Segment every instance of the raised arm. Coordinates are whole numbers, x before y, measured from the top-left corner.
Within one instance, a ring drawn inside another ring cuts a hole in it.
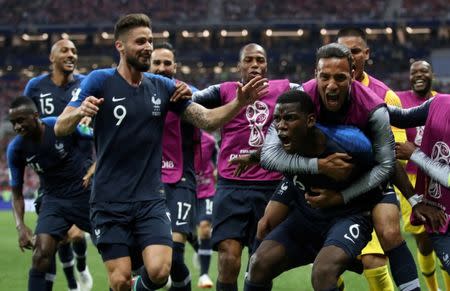
[[[194,102],[188,106],[181,116],[183,120],[189,122],[199,128],[211,131],[217,129],[227,123],[239,113],[244,106],[253,102],[266,94],[268,88],[267,79],[259,77],[255,77],[245,85],[240,84],[237,91],[237,97],[230,102],[222,106],[212,109],[208,109]]]
[[[420,126],[424,126],[428,115],[429,108],[433,98],[431,98],[419,106],[407,109],[403,109],[395,106],[388,105],[388,109],[390,118],[391,125],[401,128],[408,128]]]

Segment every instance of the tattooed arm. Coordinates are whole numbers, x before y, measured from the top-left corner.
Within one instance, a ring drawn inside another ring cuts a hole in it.
[[[268,89],[267,79],[258,76],[249,81],[245,86],[240,84],[237,91],[237,97],[230,102],[222,106],[212,109],[208,109],[197,103],[193,102],[185,109],[181,116],[183,120],[189,122],[199,128],[210,131],[217,129],[227,123],[239,113],[244,106],[253,102],[266,94]]]

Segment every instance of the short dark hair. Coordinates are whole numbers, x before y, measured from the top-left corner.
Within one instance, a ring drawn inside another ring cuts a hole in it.
[[[160,42],[162,43],[157,43],[153,45],[153,50],[160,49],[166,49],[172,52],[175,58],[175,50],[172,45],[168,42]]]
[[[24,106],[28,108],[34,112],[37,112],[37,108],[35,103],[29,97],[25,96],[18,96],[12,100],[10,104],[9,109],[15,109],[19,107]]]
[[[241,48],[239,52],[239,61],[241,61],[243,57],[244,51],[249,48],[252,47],[258,47],[262,49],[265,56],[267,59],[267,54],[264,48],[260,45],[256,43],[250,43],[246,45]]]
[[[139,27],[147,27],[151,28],[151,22],[150,18],[146,15],[141,13],[137,13],[135,14],[128,14],[120,18],[115,25],[114,32],[114,36],[116,41],[117,40],[125,33],[134,28]]]
[[[341,44],[335,43],[330,43],[319,48],[316,53],[316,65],[317,65],[320,59],[327,58],[345,58],[347,59],[349,64],[350,70],[354,69],[354,62],[352,54],[349,48]]]
[[[290,90],[280,95],[277,100],[277,104],[293,103],[297,103],[298,104],[297,108],[299,109],[299,112],[307,114],[315,113],[315,108],[313,102],[311,98],[306,92],[298,90]]]
[[[361,37],[367,44],[367,37],[365,31],[360,28],[356,27],[347,27],[343,28],[338,31],[337,38],[344,37],[350,37],[348,36],[357,37]]]

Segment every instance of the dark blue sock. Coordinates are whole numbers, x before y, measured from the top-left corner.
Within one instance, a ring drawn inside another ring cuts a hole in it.
[[[172,265],[170,274],[172,282],[171,291],[179,290],[190,291],[191,289],[191,279],[189,271],[184,261],[184,251],[185,247],[183,243],[173,242],[173,248]]]
[[[52,291],[53,287],[53,284],[56,277],[56,259],[55,254],[50,262],[50,265],[48,270],[45,275],[46,285],[46,290],[48,291]]]
[[[389,251],[384,253],[388,256],[392,275],[395,282],[400,291],[405,290],[420,290],[420,286],[418,276],[416,265],[412,255],[409,250],[404,240],[400,245]]]
[[[162,284],[155,284],[155,283],[151,281],[146,270],[144,266],[143,266],[138,269],[137,273],[139,274],[138,279],[135,281],[134,286],[131,286],[131,289],[135,291],[140,291],[157,290],[161,288],[166,285],[167,281]]]
[[[72,243],[74,254],[75,252],[76,262],[76,267],[79,272],[85,271],[86,267],[86,263],[87,245],[85,237],[81,240],[77,240]]]
[[[77,283],[74,274],[74,260],[73,251],[71,246],[70,243],[66,243],[68,244],[63,244],[59,246],[58,250],[58,254],[63,267],[63,270],[65,274],[69,289],[76,289],[77,287]]]
[[[216,283],[216,291],[238,291],[238,287],[237,283],[222,283],[218,281]]]
[[[202,239],[201,238],[198,252],[200,264],[200,275],[207,274],[208,274],[212,252],[211,245],[211,240],[209,239]]]
[[[272,285],[271,283],[267,285],[265,284],[256,284],[251,282],[247,280],[245,280],[244,285],[244,291],[268,291],[272,290]]]
[[[200,245],[198,239],[199,238],[195,235],[189,235],[188,238],[188,240],[195,252],[197,253],[199,249]]]
[[[30,291],[46,291],[46,287],[45,272],[40,272],[33,268],[31,268],[29,272],[28,289]]]

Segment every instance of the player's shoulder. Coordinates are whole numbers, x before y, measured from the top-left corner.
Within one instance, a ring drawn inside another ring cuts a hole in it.
[[[56,123],[57,119],[57,117],[53,116],[47,116],[49,117],[45,117],[41,119],[42,122],[47,125],[51,127],[54,127]]]
[[[7,155],[10,156],[15,152],[16,152],[19,147],[20,149],[20,147],[23,142],[23,137],[19,135],[17,135],[11,140],[10,140],[7,146]]]
[[[84,74],[74,74],[74,77],[75,81],[81,82],[82,81],[86,78],[86,75]]]
[[[153,82],[159,82],[166,83],[175,84],[175,80],[161,75],[147,72],[144,72],[144,77],[149,80]]]
[[[111,77],[115,75],[116,69],[112,68],[108,68],[104,69],[100,69],[94,70],[84,77],[84,79],[90,79],[90,80],[94,79],[98,80],[110,78]]]
[[[39,84],[46,81],[50,78],[50,74],[45,74],[31,78],[28,82],[26,86],[30,88],[36,87],[40,85]]]
[[[390,88],[382,81],[378,79],[371,75],[368,75],[370,82],[369,88],[370,87],[378,88],[386,90],[390,90]]]

